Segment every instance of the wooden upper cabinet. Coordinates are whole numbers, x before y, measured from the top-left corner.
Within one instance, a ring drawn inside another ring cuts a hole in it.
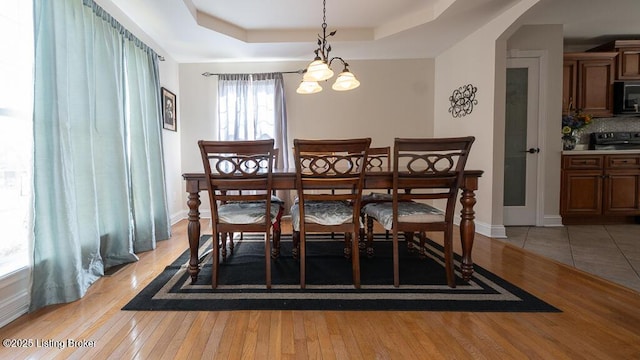
[[[616,56],[617,52],[604,52],[600,53],[595,52],[583,53],[564,53],[563,82],[563,113],[567,112],[570,100],[572,103],[572,107],[580,109],[584,112],[597,117],[608,117],[613,115],[613,86]]]
[[[577,98],[576,94],[577,88],[577,76],[578,64],[577,60],[570,60],[565,58],[563,65],[563,87],[562,110],[563,115],[565,115],[569,112],[569,108],[571,107],[575,108],[575,103]]]
[[[618,53],[617,63],[615,77],[616,80],[640,80],[640,40],[616,40],[590,50],[591,51],[614,51]]]

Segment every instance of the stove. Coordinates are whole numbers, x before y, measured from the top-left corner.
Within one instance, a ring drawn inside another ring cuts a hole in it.
[[[589,150],[625,150],[640,149],[640,132],[598,132],[590,134]]]

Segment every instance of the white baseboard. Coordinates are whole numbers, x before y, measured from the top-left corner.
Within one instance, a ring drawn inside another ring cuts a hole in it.
[[[171,225],[175,225],[178,222],[185,219],[188,219],[188,210],[183,210],[179,212],[174,214],[170,217]],[[203,219],[210,219],[211,215],[209,210],[204,211],[200,213],[200,218]]]
[[[482,222],[475,221],[476,232],[482,235],[492,238],[507,238],[505,225],[494,225]]]
[[[3,327],[27,312],[29,308],[29,269],[25,267],[9,274],[0,279],[0,327]]]
[[[176,224],[178,222],[182,220],[187,218],[188,212],[189,211],[183,210],[181,211],[180,211],[171,215],[170,218],[170,222],[172,226]]]
[[[545,215],[543,221],[543,226],[548,227],[560,227],[564,226],[562,222],[562,217],[558,215]]]
[[[475,226],[475,232],[488,237],[495,238],[506,238],[506,228],[502,225],[492,225],[487,223],[474,220]],[[460,226],[460,216],[458,215],[454,220],[454,224]]]

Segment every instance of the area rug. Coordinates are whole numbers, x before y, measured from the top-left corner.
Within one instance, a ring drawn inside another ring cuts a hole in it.
[[[256,234],[244,234],[243,239],[235,241],[235,249],[220,266],[218,289],[211,289],[211,257],[205,257],[197,280],[193,285],[187,270],[189,255],[187,250],[125,306],[122,310],[156,311],[284,310],[370,310],[500,312],[559,312],[560,310],[475,264],[474,274],[468,283],[463,280],[459,272],[460,257],[456,256],[456,288],[449,288],[446,283],[441,246],[429,240],[427,245],[428,255],[422,258],[408,251],[403,241],[400,245],[400,287],[393,286],[391,241],[386,240],[384,234],[375,236],[375,257],[361,256],[361,289],[355,289],[352,284],[351,262],[343,257],[343,242],[337,239],[332,240],[330,234],[312,234],[307,239],[307,278],[305,290],[299,287],[299,262],[291,257],[291,236],[283,235],[280,258],[272,260],[272,289],[265,288],[263,236]],[[211,236],[202,236],[200,254],[211,248]]]

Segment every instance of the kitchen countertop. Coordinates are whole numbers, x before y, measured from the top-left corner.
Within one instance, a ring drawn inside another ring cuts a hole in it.
[[[596,150],[580,149],[576,148],[575,150],[563,150],[561,155],[597,155],[618,154],[640,154],[640,149],[620,150]]]

